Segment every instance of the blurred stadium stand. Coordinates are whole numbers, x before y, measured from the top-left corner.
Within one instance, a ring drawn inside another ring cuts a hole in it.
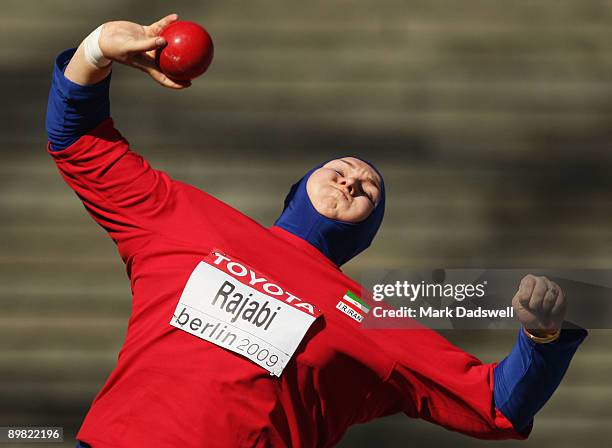
[[[375,162],[386,176],[388,213],[381,234],[369,252],[346,267],[350,276],[370,267],[612,268],[612,253],[612,2],[590,0],[488,1],[395,0],[286,2],[275,0],[251,2],[125,1],[3,1],[0,19],[0,81],[4,98],[0,117],[0,425],[64,425],[68,447],[90,403],[114,365],[130,311],[130,288],[112,241],[89,219],[76,197],[67,189],[45,151],[44,114],[54,56],[63,49],[75,45],[100,22],[121,18],[144,23],[173,11],[205,25],[213,36],[216,52],[210,71],[185,92],[163,90],[141,74],[122,67],[115,68],[112,93],[113,113],[118,128],[152,164],[213,194],[265,224],[272,224],[290,184],[317,162],[354,152]],[[531,438],[520,447],[608,447],[612,440],[612,331],[593,331],[579,352],[561,388],[537,418]],[[449,446],[468,447],[486,445],[425,423],[396,416],[350,429],[341,447]],[[446,336],[488,363],[503,358],[513,344],[514,333],[454,332]],[[519,442],[501,442],[499,446],[519,446]]]

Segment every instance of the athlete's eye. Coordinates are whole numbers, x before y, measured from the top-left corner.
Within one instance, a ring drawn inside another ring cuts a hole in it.
[[[372,191],[367,191],[364,189],[363,191],[365,196],[367,197],[374,207],[376,204],[376,203],[374,199],[374,195]]]

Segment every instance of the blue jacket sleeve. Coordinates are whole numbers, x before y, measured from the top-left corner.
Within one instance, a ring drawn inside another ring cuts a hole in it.
[[[66,148],[110,116],[110,110],[109,89],[111,76],[107,76],[104,80],[92,85],[80,85],[71,81],[64,76],[64,71],[76,50],[72,48],[63,52],[57,57],[53,73],[51,87],[48,100],[46,119],[46,128],[52,151],[58,151]]]
[[[516,430],[521,431],[527,428],[536,414],[552,395],[559,385],[566,371],[575,352],[587,335],[587,331],[578,327],[562,329],[559,339],[551,343],[543,344],[537,343],[529,339],[521,328],[516,342],[510,354],[494,368],[494,399],[496,407],[511,421]]]

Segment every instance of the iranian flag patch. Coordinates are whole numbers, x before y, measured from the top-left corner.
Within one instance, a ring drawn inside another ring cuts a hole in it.
[[[365,316],[370,310],[370,306],[368,305],[361,299],[355,294],[349,290],[345,294],[336,305],[336,309],[337,309],[353,319],[354,320],[360,323],[362,322]]]

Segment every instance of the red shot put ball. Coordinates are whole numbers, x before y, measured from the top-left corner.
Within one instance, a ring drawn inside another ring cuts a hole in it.
[[[161,35],[167,42],[166,46],[157,51],[156,57],[159,68],[170,78],[180,81],[189,81],[203,74],[207,69],[212,61],[214,49],[211,37],[203,27],[196,23],[188,21],[178,21],[169,25],[162,31]]]

